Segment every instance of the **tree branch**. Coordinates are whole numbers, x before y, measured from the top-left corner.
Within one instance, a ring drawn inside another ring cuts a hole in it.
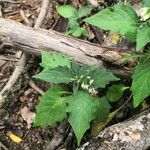
[[[132,68],[128,68],[124,67],[124,62],[123,64],[122,59],[125,55],[133,53],[132,51],[126,50],[120,50],[116,48],[113,48],[103,47],[99,45],[88,42],[89,41],[82,40],[75,38],[66,36],[63,34],[56,32],[52,30],[36,29],[22,25],[21,23],[17,23],[14,21],[1,18],[0,19],[0,35],[5,45],[13,45],[13,46],[22,50],[30,53],[39,54],[41,50],[50,51],[54,50],[60,52],[62,52],[74,58],[74,60],[82,64],[91,65],[95,64],[99,67],[103,67],[103,62],[105,62],[109,63],[115,67],[118,66],[117,68],[111,68],[114,72],[114,73],[118,74],[122,76],[127,76],[131,74],[131,72]],[[132,64],[129,65],[132,66]]]

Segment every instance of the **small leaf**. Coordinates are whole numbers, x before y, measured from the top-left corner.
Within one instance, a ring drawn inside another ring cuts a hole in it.
[[[93,84],[94,88],[105,88],[106,85],[110,83],[110,81],[116,81],[120,79],[118,78],[112,74],[112,72],[106,70],[102,68],[103,69],[96,69],[90,73],[91,78],[94,80]]]
[[[59,121],[62,121],[66,116],[66,111],[65,113],[66,105],[66,97],[62,97],[62,96],[65,92],[60,87],[56,86],[53,86],[55,87],[49,89],[40,99],[40,102],[37,107],[36,117],[35,119],[34,126],[44,126],[51,125]]]
[[[60,15],[65,18],[71,18],[69,17],[73,16],[73,14],[74,14],[76,10],[73,6],[69,5],[65,5],[58,7],[57,10],[59,14]]]
[[[133,72],[132,79],[133,79],[131,88],[133,95],[133,101],[134,107],[137,107],[144,99],[150,95],[150,62],[144,62],[139,64],[138,64],[135,69],[134,74]]]
[[[79,91],[77,94],[70,97],[70,101],[68,106],[66,110],[69,114],[69,116],[68,120],[72,127],[74,131],[77,138],[77,141],[78,145],[79,145],[82,138],[84,134],[90,127],[90,122],[94,119],[94,115],[96,110],[96,105],[97,103],[95,98],[91,96],[87,93]]]
[[[10,132],[8,132],[7,135],[12,141],[18,144],[19,143],[23,141],[20,137]]]
[[[110,102],[114,102],[118,101],[121,97],[124,91],[125,90],[129,87],[125,87],[123,84],[119,84],[111,86],[107,92],[106,96],[107,98]]]
[[[150,42],[150,25],[147,23],[143,25],[138,29],[137,39],[136,43],[137,41],[136,50],[140,50],[143,49],[146,44]]]
[[[71,18],[73,17],[69,18],[68,23],[68,28],[69,30],[73,30],[79,27],[80,27],[78,22],[73,18]]]
[[[90,17],[85,19],[84,21],[90,24],[98,27],[105,30],[109,30],[113,32],[119,33],[122,35],[123,35],[129,39],[129,40],[134,41],[136,40],[137,30],[139,19],[134,9],[129,5],[125,5],[121,3],[119,3],[112,8],[108,8],[104,9],[98,13]]]
[[[71,61],[69,57],[61,53],[55,52],[50,53],[50,52],[43,51],[41,52],[42,54],[42,63],[40,65],[46,69],[50,69],[58,67],[59,66],[63,66],[61,67],[65,66],[69,68],[71,68]]]
[[[56,67],[58,68],[50,69],[45,69],[41,72],[39,74],[32,76],[35,78],[43,80],[48,82],[57,84],[58,83],[68,83],[72,81],[71,78],[72,80],[72,74],[71,69],[70,69],[66,67]]]
[[[95,117],[96,122],[103,122],[107,120],[109,113],[109,111],[111,107],[106,98],[107,97],[102,97],[104,98],[99,99],[97,106],[96,119]]]
[[[92,8],[93,7],[88,6],[84,6],[82,7],[76,11],[74,16],[72,17],[75,17],[77,19],[81,18],[87,15],[91,12]]]
[[[86,30],[83,28],[80,27],[76,28],[76,29],[72,31],[71,35],[75,37],[79,37],[83,35],[86,36],[88,35]]]
[[[32,125],[34,118],[35,120],[35,113],[31,112],[26,106],[24,107],[20,110],[21,114],[22,117],[25,122],[26,120],[27,126],[27,128],[30,129],[31,127],[31,123]]]

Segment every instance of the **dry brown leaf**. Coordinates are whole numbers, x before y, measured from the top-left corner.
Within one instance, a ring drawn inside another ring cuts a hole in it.
[[[32,125],[34,118],[35,120],[35,113],[31,112],[27,107],[25,107],[21,109],[21,115],[24,121],[25,120],[27,123],[27,127],[28,129],[31,128],[31,123]]]

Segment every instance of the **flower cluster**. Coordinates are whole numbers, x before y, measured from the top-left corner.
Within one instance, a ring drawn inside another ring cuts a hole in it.
[[[142,8],[141,8],[140,13],[139,17],[140,15],[140,20],[143,21],[145,21],[150,18],[150,7],[144,7]]]

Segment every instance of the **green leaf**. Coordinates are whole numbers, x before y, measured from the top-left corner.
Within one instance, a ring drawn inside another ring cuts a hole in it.
[[[91,12],[92,8],[93,7],[88,6],[84,6],[82,7],[76,11],[73,17],[75,17],[77,19],[81,18],[87,15]]]
[[[69,18],[68,27],[69,29],[73,30],[79,27],[80,27],[78,22],[73,18],[71,18],[73,17]]]
[[[129,87],[126,87],[122,84],[115,84],[117,85],[112,85],[107,92],[106,96],[107,98],[110,102],[114,102],[118,101],[121,97],[124,91],[125,90]]]
[[[139,64],[138,64],[135,69],[134,74],[133,72],[132,79],[133,79],[131,88],[133,95],[133,101],[134,107],[137,107],[144,99],[150,95],[150,62],[144,62]]]
[[[104,97],[100,98],[97,105],[96,118],[95,117],[96,122],[105,122],[107,120],[109,113],[111,107],[106,98],[107,97]]]
[[[48,82],[57,84],[58,83],[68,83],[72,81],[72,73],[71,69],[70,69],[66,67],[56,67],[58,68],[50,69],[45,69],[41,72],[39,74],[32,76],[35,78],[43,80]]]
[[[112,8],[108,8],[104,9],[98,13],[90,17],[85,19],[84,21],[90,24],[98,27],[105,30],[110,30],[110,31],[119,33],[127,38],[132,41],[134,41],[136,40],[137,30],[139,19],[134,9],[129,5],[125,5],[121,3],[119,3]]]
[[[79,91],[77,94],[70,97],[70,102],[66,110],[69,114],[69,116],[68,120],[72,127],[74,131],[77,138],[78,145],[79,145],[82,138],[84,134],[90,127],[90,123],[94,118],[94,117],[96,110],[96,105],[97,103],[95,98],[91,96],[87,93]]]
[[[143,0],[143,7],[150,7],[150,0]]]
[[[69,5],[65,5],[58,7],[57,10],[59,14],[60,15],[65,18],[71,18],[69,17],[73,16],[73,14],[74,14],[76,10],[73,6]]]
[[[89,77],[90,75],[93,80],[94,80],[93,85],[95,88],[105,88],[106,85],[110,83],[110,81],[116,81],[120,79],[118,78],[112,74],[113,73],[109,71],[102,68],[103,69],[96,69],[89,74]]]
[[[86,36],[88,35],[86,30],[84,28],[78,27],[76,29],[72,31],[71,35],[75,37],[79,37],[83,35]]]
[[[82,76],[80,75],[85,76],[86,76],[90,74],[90,73],[96,69],[96,66],[92,65],[94,66],[86,66],[80,67],[79,64],[78,64],[74,62],[73,64],[72,62],[72,73],[74,77],[77,76]]]
[[[55,52],[50,53],[48,52],[43,51],[41,52],[42,54],[42,61],[40,65],[46,69],[57,68],[55,67],[62,66],[62,67],[65,66],[69,68],[71,68],[71,61],[69,57],[61,53]]]
[[[59,121],[62,121],[66,116],[66,111],[65,113],[66,105],[66,101],[65,103],[66,97],[62,97],[62,96],[65,92],[64,90],[57,86],[53,86],[55,87],[49,89],[40,99],[40,102],[37,107],[36,116],[34,124],[34,126],[44,126],[51,125]]]
[[[138,29],[137,39],[136,43],[137,41],[136,50],[140,50],[143,49],[146,44],[150,42],[150,25],[147,23],[143,25]]]

